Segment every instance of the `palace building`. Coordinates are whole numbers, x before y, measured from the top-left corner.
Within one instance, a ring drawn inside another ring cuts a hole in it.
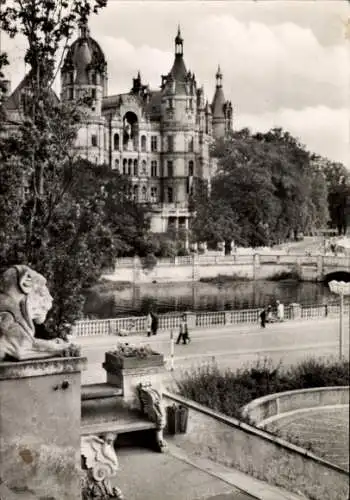
[[[138,202],[147,204],[151,214],[151,228],[153,232],[164,232],[170,229],[188,229],[189,213],[189,198],[197,178],[205,180],[210,188],[210,180],[215,168],[215,159],[210,157],[209,148],[213,140],[224,136],[232,127],[232,104],[225,100],[222,83],[222,74],[219,67],[216,76],[216,91],[211,105],[205,98],[203,87],[198,85],[194,74],[186,68],[183,49],[184,43],[179,28],[175,41],[174,62],[168,74],[161,76],[159,89],[152,89],[142,81],[140,73],[134,78],[129,92],[108,96],[108,67],[105,55],[100,46],[90,35],[88,27],[84,25],[80,30],[80,35],[68,49],[61,71],[61,100],[66,102],[73,101],[80,97],[90,96],[90,103],[83,124],[78,133],[76,146],[81,156],[93,162],[107,164],[130,178],[132,195]],[[23,81],[5,103],[8,112],[13,111],[20,100],[18,95],[24,86]]]

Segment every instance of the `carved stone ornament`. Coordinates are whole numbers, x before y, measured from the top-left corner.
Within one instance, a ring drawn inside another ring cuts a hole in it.
[[[82,436],[81,441],[82,467],[85,472],[82,479],[82,500],[89,500],[93,498],[97,500],[107,500],[111,499],[124,500],[124,496],[119,488],[111,485],[110,480],[116,477],[119,467],[118,459],[113,444],[116,437],[116,433],[108,433],[102,438],[95,436]]]
[[[74,346],[60,339],[46,340],[35,338],[35,323],[42,324],[45,320],[48,312],[52,306],[52,298],[46,284],[46,279],[40,274],[25,265],[17,265],[11,267],[4,272],[0,278],[0,361],[14,361],[49,357],[77,355],[73,354]]]
[[[163,437],[163,433],[166,423],[166,416],[161,394],[156,390],[152,386],[150,382],[144,383],[141,382],[137,387],[142,411],[149,419],[156,424],[156,440],[159,451],[164,451],[166,447],[166,442]]]

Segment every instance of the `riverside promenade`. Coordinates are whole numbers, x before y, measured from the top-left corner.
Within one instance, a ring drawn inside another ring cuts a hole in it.
[[[153,349],[164,354],[167,361],[168,374],[167,378],[169,383],[181,375],[182,371],[207,363],[215,361],[220,367],[236,369],[260,359],[269,358],[276,364],[282,362],[286,367],[310,356],[319,357],[338,356],[339,348],[339,317],[308,320],[303,319],[270,324],[264,330],[257,324],[230,325],[221,327],[196,329],[190,331],[192,342],[188,345],[175,345],[175,349],[173,361],[173,370],[171,370],[171,358],[170,331],[162,331],[155,336],[148,337],[144,334],[131,335],[127,337],[111,335],[78,336],[73,339],[82,347],[83,354],[88,360],[88,370],[82,373],[83,383],[97,383],[105,381],[105,373],[102,367],[105,352],[120,342],[127,342],[138,345],[143,344],[150,344]],[[348,316],[344,314],[343,349],[344,356],[348,356],[349,350],[349,329]],[[175,337],[178,330],[174,330]]]

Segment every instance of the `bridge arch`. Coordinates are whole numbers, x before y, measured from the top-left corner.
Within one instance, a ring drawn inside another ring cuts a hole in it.
[[[339,270],[330,272],[324,275],[324,282],[328,284],[330,281],[334,280],[339,281],[350,282],[350,270],[349,270],[343,269],[345,270]]]

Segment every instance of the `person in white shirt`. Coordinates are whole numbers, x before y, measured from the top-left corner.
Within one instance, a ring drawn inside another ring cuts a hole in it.
[[[283,321],[284,319],[284,304],[279,301],[276,301],[277,309],[277,317],[278,321]]]

